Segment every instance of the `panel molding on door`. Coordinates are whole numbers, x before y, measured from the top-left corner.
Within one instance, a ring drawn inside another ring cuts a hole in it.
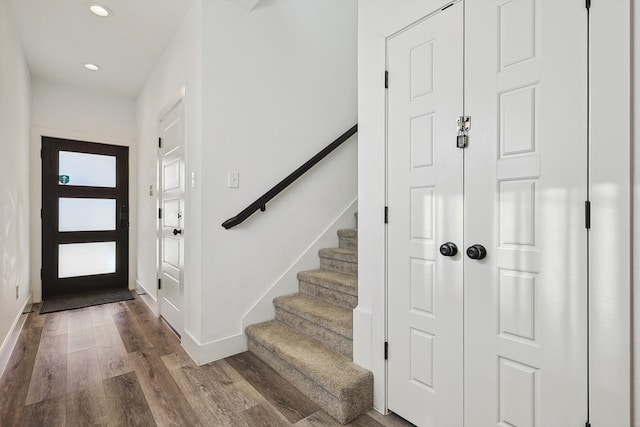
[[[129,231],[128,204],[128,147],[48,137],[42,136],[42,290],[44,298],[108,289],[128,288],[128,235]]]
[[[456,119],[463,111],[463,75],[462,2],[442,11],[388,40],[389,87],[388,92],[388,201],[390,217],[388,228],[388,339],[389,343],[388,378],[388,408],[418,425],[436,427],[462,425],[463,345],[462,255],[459,251],[453,256],[440,255],[439,246],[447,242],[462,246],[463,151],[456,147]]]

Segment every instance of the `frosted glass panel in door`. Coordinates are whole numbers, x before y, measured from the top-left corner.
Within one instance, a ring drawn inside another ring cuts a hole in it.
[[[68,176],[68,183],[65,185],[106,187],[114,188],[116,185],[116,156],[60,151],[59,154],[59,176]],[[61,186],[65,182],[59,182]]]
[[[58,277],[62,278],[102,274],[115,273],[116,269],[116,242],[99,242],[97,243],[85,243],[63,244],[59,244],[59,270]]]
[[[116,199],[77,198],[59,198],[59,232],[78,231],[104,231],[116,229]]]

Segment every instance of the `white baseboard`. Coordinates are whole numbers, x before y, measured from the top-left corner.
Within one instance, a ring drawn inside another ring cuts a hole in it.
[[[298,272],[308,270],[319,268],[318,251],[323,248],[330,247],[335,247],[337,242],[337,230],[344,228],[354,228],[354,214],[357,210],[357,199],[354,199],[344,211],[336,217],[325,229],[275,282],[269,289],[243,317],[242,326],[243,334],[246,327],[250,325],[270,320],[275,317],[275,309],[273,305],[273,298],[298,292],[298,283],[297,276]]]
[[[202,344],[186,330],[182,336],[181,343],[183,347],[193,360],[199,365],[201,365],[215,361],[243,352],[247,350],[247,339],[244,333]]]
[[[354,333],[353,350],[353,359],[354,363],[366,369],[371,370],[371,356],[372,352],[371,343],[372,319],[371,313],[360,309],[357,306],[353,311],[353,329]]]
[[[0,348],[0,378],[7,366],[9,360],[17,342],[20,333],[26,321],[28,315],[26,312],[30,311],[30,309],[32,302],[32,294],[29,294],[14,321],[10,330]]]
[[[374,381],[374,395],[373,406],[378,412],[387,413],[386,398],[386,362],[383,355],[384,338],[381,338],[374,326],[374,313],[356,307],[353,311],[353,362],[358,365],[372,372],[373,376],[379,380]]]
[[[156,297],[153,293],[149,292],[145,286],[138,280],[135,280],[135,290],[140,298],[151,310],[156,316],[159,316],[159,308]]]

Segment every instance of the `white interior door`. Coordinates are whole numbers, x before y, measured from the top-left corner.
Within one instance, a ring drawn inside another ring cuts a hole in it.
[[[487,257],[482,260],[465,259],[465,426],[569,427],[584,426],[587,419],[587,237],[584,208],[587,196],[587,13],[583,0],[502,0],[498,1],[468,1],[465,6],[465,113],[471,117],[470,140],[465,156],[465,248],[478,243],[486,247]]]
[[[447,242],[455,243],[461,250],[463,226],[463,150],[456,148],[456,119],[462,112],[463,65],[462,4],[459,3],[430,17],[388,41],[389,88],[388,93],[388,201],[389,211],[388,240],[388,274],[389,408],[417,425],[439,427],[462,426],[463,346],[463,326],[462,253],[443,257],[439,252],[440,245]]]
[[[183,317],[181,313],[183,296],[184,237],[183,233],[184,217],[184,205],[185,175],[183,155],[184,147],[184,110],[181,102],[160,120],[159,131],[161,142],[159,150],[160,182],[160,205],[161,209],[159,250],[160,254],[160,281],[159,298],[161,315],[172,327],[176,331],[181,335],[183,327]]]
[[[388,237],[388,408],[420,426],[513,427],[559,427],[584,425],[588,418],[587,341],[587,238],[584,205],[587,195],[587,19],[583,1],[502,0],[464,2],[464,54],[462,48],[462,3],[443,10],[388,40],[388,194],[389,214]],[[468,148],[456,149],[455,118],[463,113],[471,117]],[[438,254],[438,246],[449,241],[458,245],[459,254],[451,258]],[[474,260],[465,253],[472,245],[481,245],[487,256]]]

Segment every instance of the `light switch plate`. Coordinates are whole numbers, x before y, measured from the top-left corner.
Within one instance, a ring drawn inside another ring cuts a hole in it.
[[[239,188],[239,172],[228,172],[228,188]]]

